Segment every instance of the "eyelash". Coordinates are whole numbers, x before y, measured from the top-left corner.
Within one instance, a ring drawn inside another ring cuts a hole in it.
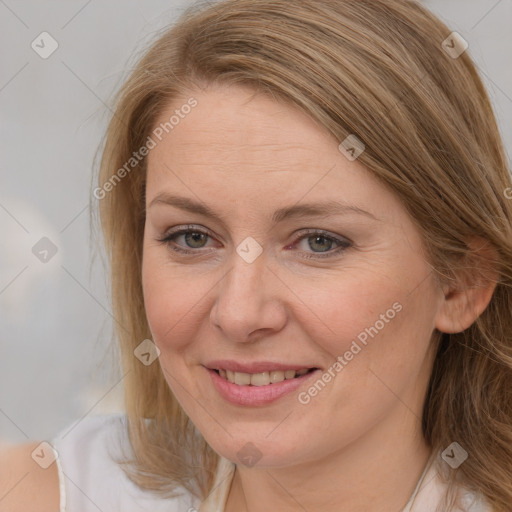
[[[350,247],[352,244],[348,239],[341,239],[328,234],[321,230],[311,230],[305,232],[295,241],[293,245],[302,240],[311,237],[315,235],[342,245],[333,251],[325,253],[311,253],[315,255],[305,255],[304,258],[309,259],[320,259],[333,257],[341,253]],[[198,229],[193,226],[187,226],[186,228],[182,228],[167,234],[162,238],[156,240],[159,242],[166,244],[171,249],[179,253],[191,255],[193,254],[197,255],[197,252],[201,249],[193,250],[188,250],[178,246],[173,245],[174,241],[179,235],[193,233],[199,233],[213,238],[209,232]]]

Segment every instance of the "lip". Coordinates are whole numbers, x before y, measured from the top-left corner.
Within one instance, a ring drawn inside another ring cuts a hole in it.
[[[316,366],[307,364],[302,365],[298,364],[293,365],[267,361],[251,362],[246,363],[230,360],[216,360],[203,365],[208,369],[222,369],[242,373],[259,373],[276,370],[284,371],[289,370],[295,370],[297,371],[306,368],[306,369],[317,368]]]
[[[205,369],[210,375],[213,384],[217,391],[224,399],[232,404],[251,407],[267,405],[277,400],[282,397],[291,393],[315,376],[321,371],[318,369],[296,378],[291,379],[287,379],[279,383],[275,383],[262,386],[251,386],[253,385],[242,386],[232,383],[224,379],[213,370],[205,367]],[[295,369],[291,367],[287,369]]]

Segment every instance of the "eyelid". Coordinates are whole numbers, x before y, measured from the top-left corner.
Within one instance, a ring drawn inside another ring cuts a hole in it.
[[[211,231],[207,229],[202,227],[198,227],[197,225],[185,225],[179,226],[173,228],[166,231],[162,237],[157,240],[161,242],[166,242],[170,237],[188,233],[191,232],[196,232],[204,234],[211,238],[215,238],[215,235]]]
[[[327,238],[332,239],[340,243],[345,243],[353,245],[353,243],[350,239],[345,236],[335,234],[329,231],[317,228],[304,228],[295,233],[296,236],[302,236],[308,234],[325,236]]]
[[[341,256],[346,250],[354,246],[353,242],[346,237],[339,235],[332,234],[326,230],[311,228],[306,228],[296,233],[296,240],[292,243],[295,245],[308,238],[308,235],[313,236],[315,235],[323,237],[338,244],[337,248],[322,253],[308,252],[302,252],[303,258],[317,260],[324,258],[333,258]]]
[[[354,245],[352,241],[346,237],[339,235],[333,234],[325,230],[317,228],[305,228],[295,233],[295,239],[291,245],[294,246],[303,240],[308,238],[308,235],[313,236],[315,235],[323,237],[338,244],[338,248],[333,250],[317,253],[311,252],[307,253],[301,252],[308,255],[303,257],[307,259],[317,259],[333,257],[346,250]],[[178,226],[167,231],[161,238],[157,238],[157,241],[169,245],[173,242],[175,237],[194,232],[206,235],[214,239],[215,237],[209,229],[195,225]],[[172,250],[181,253],[192,255],[199,255],[202,248],[198,249],[188,249],[181,246],[171,246]]]

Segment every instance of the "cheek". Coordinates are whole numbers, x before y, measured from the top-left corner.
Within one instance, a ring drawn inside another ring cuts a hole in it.
[[[144,249],[144,255],[142,267],[142,280],[145,310],[150,329],[153,336],[153,340],[163,353],[178,352],[182,351],[194,337],[195,331],[200,325],[199,319],[205,314],[208,293],[212,285],[206,275],[202,276],[184,267],[180,268],[169,261],[161,247],[150,247]]]
[[[147,318],[154,342],[162,349],[162,340],[168,331],[172,330],[172,321],[180,317],[180,301],[177,300],[176,283],[169,282],[167,275],[169,271],[159,255],[158,248],[145,247],[144,252],[142,268],[142,279],[144,303]]]
[[[422,387],[426,382],[427,357],[430,338],[434,324],[432,288],[428,280],[411,293],[415,285],[403,286],[399,283],[392,285],[389,280],[373,280],[378,287],[365,287],[362,281],[345,286],[336,293],[316,295],[319,301],[314,306],[323,322],[315,318],[316,331],[310,330],[306,335],[329,356],[319,382],[314,382],[297,397],[302,407],[306,407],[308,419],[315,429],[324,431],[329,443],[336,439],[348,443],[397,406],[399,411],[404,403],[420,417]],[[300,325],[308,325],[304,318]],[[332,425],[326,431],[326,424]]]
[[[421,259],[407,261],[409,265],[382,266],[379,271],[376,267],[349,271],[335,279],[318,280],[313,286],[293,288],[296,294],[307,307],[301,308],[302,318],[297,317],[300,324],[307,332],[307,337],[320,346],[328,359],[333,362],[341,356],[343,368],[350,365],[353,371],[368,373],[368,368],[383,369],[391,378],[394,371],[404,371],[407,367],[413,371],[422,364],[435,324],[436,296],[431,277],[425,279],[429,271]],[[408,268],[406,273],[400,268]]]
[[[397,307],[393,308],[393,304],[400,299],[400,288],[384,275],[383,269],[367,269],[360,267],[356,269],[346,269],[337,275],[325,275],[314,281],[295,281],[293,288],[294,292],[298,299],[297,315],[302,310],[302,318],[300,324],[316,334],[309,337],[313,340],[322,339],[328,340],[332,348],[343,349],[349,340],[377,321],[380,314],[385,314],[389,309],[388,317],[394,317]]]

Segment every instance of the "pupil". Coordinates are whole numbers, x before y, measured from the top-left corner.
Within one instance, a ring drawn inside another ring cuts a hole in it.
[[[311,238],[315,239],[314,240],[314,243],[317,243],[318,240],[322,240],[326,241],[328,245],[332,244],[332,240],[330,240],[323,236],[316,236]],[[313,249],[314,248],[310,243],[310,247]],[[329,250],[330,247],[324,248],[327,250]],[[322,245],[321,243],[320,245]],[[322,250],[321,252],[323,252]]]
[[[190,239],[191,237],[195,242],[200,241],[201,237],[202,237],[206,236],[202,233],[195,232],[193,233],[188,233],[186,236],[186,240],[188,244]],[[193,243],[192,246],[194,247]]]

